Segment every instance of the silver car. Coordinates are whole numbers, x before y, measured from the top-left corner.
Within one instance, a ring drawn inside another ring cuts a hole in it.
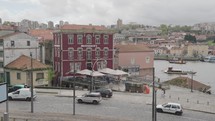
[[[78,103],[90,103],[97,104],[101,102],[102,98],[100,93],[96,92],[90,92],[92,93],[87,93],[81,96],[77,96],[76,99]]]
[[[182,115],[183,112],[181,104],[177,103],[166,103],[162,105],[157,105],[156,108],[157,112],[161,112],[172,113],[178,115]]]

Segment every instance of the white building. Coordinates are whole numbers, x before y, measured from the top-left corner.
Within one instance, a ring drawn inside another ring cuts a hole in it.
[[[16,59],[22,55],[30,56],[30,53],[32,53],[32,58],[39,60],[40,56],[40,50],[38,40],[33,37],[24,33],[12,33],[0,37],[0,78],[3,77],[3,73],[4,73],[3,67]]]

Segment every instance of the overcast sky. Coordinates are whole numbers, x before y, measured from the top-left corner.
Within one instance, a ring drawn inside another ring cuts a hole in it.
[[[117,19],[119,18],[123,20],[123,24],[126,24],[130,22],[135,22],[140,24],[153,25],[167,24],[178,25],[192,25],[196,23],[205,22],[215,22],[215,0],[0,0],[0,17],[4,21],[11,21],[18,22],[23,19],[27,19],[35,21],[47,23],[48,21],[52,21],[57,23],[61,20],[66,21],[73,24],[87,24],[91,23],[97,25],[107,25],[116,24]]]

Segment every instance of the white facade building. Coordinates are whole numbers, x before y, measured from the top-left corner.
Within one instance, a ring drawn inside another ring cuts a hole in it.
[[[30,56],[30,53],[32,53],[32,58],[39,60],[40,56],[40,50],[38,40],[33,37],[24,33],[13,33],[11,34],[10,34],[3,36],[0,37],[0,71],[0,75],[1,77],[4,72],[3,67],[16,59],[22,55]]]

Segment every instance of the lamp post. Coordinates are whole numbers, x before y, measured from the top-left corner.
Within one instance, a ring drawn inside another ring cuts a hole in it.
[[[93,77],[94,67],[97,62],[101,60],[107,61],[104,59],[97,59],[93,64],[92,68],[91,77],[91,86],[90,91],[91,93],[94,88],[94,84]]]
[[[191,87],[191,92],[193,92],[193,76],[196,72],[191,71],[187,73],[191,74],[191,84],[190,89]]]
[[[73,75],[74,73],[73,82],[73,115],[75,115],[75,87],[76,75],[75,77],[76,72],[75,65],[75,61],[73,62],[74,64],[74,70],[72,71],[74,71]]]
[[[156,109],[156,96],[155,83],[155,71],[153,67],[153,81],[152,79],[153,83],[153,88],[152,93],[153,91],[152,96],[152,121],[156,121],[157,120]]]
[[[30,73],[31,77],[31,113],[35,112],[34,111],[33,100],[33,73],[32,68],[33,70],[33,65],[32,52],[30,52],[31,60],[31,75]]]

